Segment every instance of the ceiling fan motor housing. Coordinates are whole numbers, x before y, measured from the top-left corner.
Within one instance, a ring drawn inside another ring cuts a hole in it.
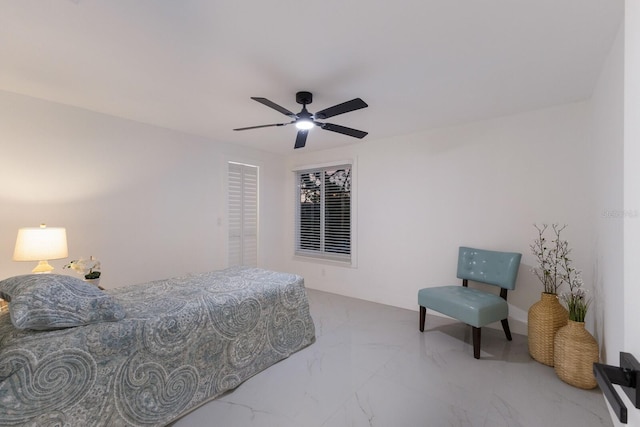
[[[305,91],[301,91],[296,93],[296,102],[300,104],[305,105],[312,103],[312,93]]]

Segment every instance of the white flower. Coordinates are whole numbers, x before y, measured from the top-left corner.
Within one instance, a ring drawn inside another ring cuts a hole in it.
[[[101,266],[100,261],[96,260],[91,256],[90,259],[85,259],[81,258],[77,260],[72,261],[63,267],[66,268],[70,268],[75,271],[79,274],[86,274],[95,271],[100,270]]]

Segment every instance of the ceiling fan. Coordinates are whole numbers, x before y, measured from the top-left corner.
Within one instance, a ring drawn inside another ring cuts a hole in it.
[[[299,129],[297,135],[294,147],[295,149],[304,147],[310,129],[316,126],[322,129],[339,133],[361,139],[369,133],[362,131],[330,123],[319,122],[316,120],[323,120],[331,117],[367,107],[369,107],[362,99],[358,98],[330,107],[312,114],[305,107],[312,102],[312,93],[305,91],[296,92],[296,102],[303,106],[301,111],[296,114],[277,104],[265,98],[257,97],[250,98],[265,105],[293,119],[291,122],[270,124],[232,129],[238,131],[268,127],[279,126],[283,126],[294,124]]]

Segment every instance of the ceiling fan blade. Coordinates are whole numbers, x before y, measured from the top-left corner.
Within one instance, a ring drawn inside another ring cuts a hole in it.
[[[296,140],[295,142],[294,149],[302,148],[305,146],[308,134],[308,130],[299,130],[297,134]]]
[[[239,131],[253,129],[269,127],[281,126],[285,126],[293,123],[295,122],[291,122],[287,123],[282,123],[272,124],[253,126],[240,128],[232,129],[235,131]]]
[[[259,97],[251,97],[251,99],[252,99],[280,112],[281,113],[290,117],[295,118],[296,116],[294,113],[279,105],[265,98]]]
[[[367,107],[369,106],[360,98],[356,98],[351,100],[328,108],[315,113],[315,119],[324,119],[332,117],[341,114]]]
[[[315,123],[323,129],[343,134],[357,138],[362,139],[369,133],[362,131],[342,126],[330,123]]]

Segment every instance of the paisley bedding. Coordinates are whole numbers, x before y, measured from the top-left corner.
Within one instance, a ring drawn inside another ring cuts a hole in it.
[[[125,312],[124,318],[61,329],[47,330],[16,329],[7,312],[0,313],[0,425],[63,426],[162,426],[221,394],[236,387],[245,380],[315,341],[315,331],[302,278],[295,275],[252,268],[235,268],[152,282],[105,291]]]

